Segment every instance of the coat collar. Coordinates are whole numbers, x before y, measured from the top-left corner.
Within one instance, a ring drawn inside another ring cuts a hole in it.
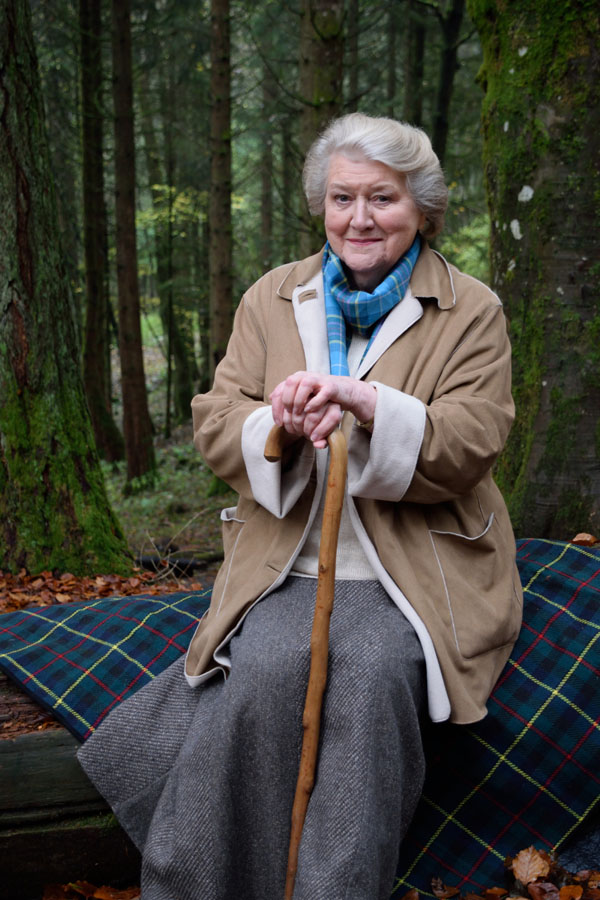
[[[410,288],[413,296],[421,300],[435,300],[441,310],[451,309],[456,304],[456,296],[452,271],[445,259],[425,242],[411,277]],[[296,286],[305,284],[321,272],[323,249],[318,253],[291,265],[279,286],[278,293],[283,299],[291,300]]]

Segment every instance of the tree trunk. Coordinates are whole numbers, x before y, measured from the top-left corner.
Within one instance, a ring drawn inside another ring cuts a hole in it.
[[[2,201],[0,239],[0,449],[0,568],[18,571],[22,566],[32,573],[51,568],[75,573],[126,572],[129,566],[126,544],[109,506],[100,469],[82,382],[66,272],[59,242],[58,218],[44,123],[40,84],[31,31],[29,4],[26,0],[0,0],[0,95],[3,99],[0,120],[0,197]]]
[[[556,4],[547,0],[469,0],[469,12],[481,36],[484,54],[481,79],[485,92],[483,115],[485,177],[492,222],[491,249],[493,285],[505,303],[510,321],[513,350],[513,385],[518,417],[498,470],[498,479],[508,500],[515,530],[520,535],[568,539],[579,531],[600,532],[600,259],[598,198],[600,194],[600,24],[595,3],[578,0]]]
[[[101,456],[110,461],[122,459],[124,455],[123,438],[112,416],[110,392],[110,378],[107,369],[107,313],[108,299],[105,292],[106,211],[104,197],[103,156],[103,127],[101,29],[101,0],[79,0],[81,79],[84,233],[86,281],[86,311],[83,362],[84,383],[98,450]]]
[[[194,259],[195,283],[200,286],[197,309],[199,337],[199,363],[198,392],[203,393],[207,392],[212,386],[209,376],[210,338],[209,306],[208,299],[208,254],[205,249],[209,246],[210,237],[209,233],[208,218],[204,210],[201,215],[202,227],[201,231],[196,225],[195,231],[197,236],[194,246]]]
[[[263,271],[271,270],[273,263],[273,130],[271,124],[274,120],[276,87],[273,77],[267,65],[263,64],[263,76],[262,93],[263,115],[266,128],[263,138],[261,158],[261,265]]]
[[[458,66],[458,54],[459,36],[464,13],[465,0],[453,0],[449,10],[444,14],[437,12],[443,36],[443,41],[433,125],[432,144],[442,166],[444,162],[449,125],[449,113],[453,90],[455,76]]]
[[[390,3],[387,14],[387,34],[386,38],[387,46],[387,74],[386,93],[387,117],[395,118],[395,104],[397,85],[397,35],[396,12],[396,3]]]
[[[358,109],[359,89],[359,43],[360,21],[360,7],[359,0],[348,0],[347,9],[347,19],[346,40],[348,48],[347,58],[348,74],[347,96],[343,107],[348,114]],[[388,71],[391,73],[393,69],[393,63],[390,58]]]
[[[168,355],[174,364],[174,396],[176,416],[179,421],[186,421],[191,415],[191,401],[193,394],[191,353],[186,343],[177,319],[173,285],[174,280],[173,247],[173,214],[172,207],[174,187],[174,151],[170,143],[169,133],[175,128],[173,122],[165,122],[166,163],[167,175],[166,179],[161,163],[153,121],[153,111],[148,101],[151,94],[150,78],[145,73],[141,85],[142,131],[144,142],[146,167],[153,207],[155,213],[154,240],[156,259],[156,273],[160,315],[164,334],[170,336]],[[163,105],[167,114],[171,104],[167,97]],[[168,209],[165,222],[165,205]],[[167,192],[167,199],[165,204],[165,191]]]
[[[300,151],[303,160],[312,142],[331,119],[340,113],[342,106],[344,0],[302,0],[301,8],[299,89],[303,104],[300,120]],[[303,207],[306,211],[304,218],[305,225],[300,237],[300,250],[303,257],[317,250],[325,238],[321,221],[310,217],[304,201]]]
[[[211,125],[210,132],[211,166],[209,212],[210,242],[209,261],[210,379],[212,383],[215,367],[224,355],[231,331],[233,307],[232,300],[232,249],[231,194],[232,178],[231,163],[231,89],[230,54],[230,17],[229,0],[211,0]]]
[[[282,213],[281,246],[282,258],[286,261],[297,257],[297,228],[298,216],[296,208],[296,202],[300,193],[297,184],[297,171],[294,165],[294,150],[292,136],[292,124],[290,116],[284,114],[281,124],[281,178],[282,188],[281,195]]]
[[[135,155],[133,117],[133,95],[131,53],[130,0],[112,0],[113,99],[114,103],[116,248],[119,321],[119,343],[123,405],[123,419],[128,481],[153,472],[155,466],[151,423],[148,408],[142,349],[135,221]]]
[[[415,0],[407,0],[407,20],[404,61],[404,89],[403,112],[404,120],[420,128],[423,120],[423,86],[426,26],[423,14],[417,7]]]

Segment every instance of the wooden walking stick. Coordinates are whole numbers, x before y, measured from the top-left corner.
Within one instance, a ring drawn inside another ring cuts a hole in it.
[[[345,437],[339,429],[330,434],[328,439],[330,458],[319,554],[317,591],[311,638],[311,655],[309,677],[303,716],[303,736],[300,765],[293,806],[287,871],[284,900],[292,900],[297,868],[299,845],[309,799],[314,785],[321,718],[322,703],[327,677],[329,633],[329,625],[333,606],[337,542],[344,496],[347,465],[347,450]],[[285,431],[278,426],[274,426],[269,435],[265,449],[265,457],[272,462],[281,457]]]

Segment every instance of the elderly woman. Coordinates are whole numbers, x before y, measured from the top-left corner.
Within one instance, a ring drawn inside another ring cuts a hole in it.
[[[348,439],[349,467],[336,564],[336,599],[331,623],[329,677],[323,713],[318,773],[304,825],[294,897],[304,900],[384,900],[391,892],[400,843],[419,799],[424,773],[422,718],[468,723],[484,717],[487,698],[517,636],[522,613],[512,531],[505,505],[489,473],[511,426],[510,349],[500,300],[485,286],[450,265],[426,243],[440,231],[448,195],[438,161],[424,132],[392,120],[353,114],[332,122],[310,149],[303,174],[310,211],[324,215],[327,244],[319,254],[268,272],[241,299],[226,356],[217,369],[213,390],[193,400],[195,443],[211,467],[240,494],[237,507],[223,511],[225,560],[214,585],[210,609],[198,627],[186,657],[115,712],[81,752],[82,760],[143,852],[142,900],[269,900],[283,896],[292,804],[299,759],[329,434],[340,426]],[[284,427],[288,443],[280,463],[264,459],[265,440],[274,423]],[[126,757],[104,776],[106,753]]]

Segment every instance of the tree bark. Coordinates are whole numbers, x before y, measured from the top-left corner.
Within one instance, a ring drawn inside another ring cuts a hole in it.
[[[397,36],[396,3],[390,3],[387,13],[387,34],[386,38],[387,46],[387,72],[386,95],[387,117],[395,118],[395,105],[397,85]]]
[[[344,104],[344,109],[348,113],[358,110],[359,89],[359,44],[360,22],[360,7],[359,0],[348,0],[347,9],[347,27],[346,31],[348,75],[347,94]],[[390,58],[388,72],[393,73],[393,62]],[[389,78],[393,77],[390,73]]]
[[[281,122],[281,157],[282,211],[283,224],[281,231],[281,252],[284,260],[289,260],[297,257],[297,225],[298,217],[296,205],[300,194],[297,183],[296,170],[293,163],[295,158],[292,135],[292,122],[290,116],[284,115]],[[304,209],[304,202],[302,198],[302,204]]]
[[[520,535],[568,539],[579,531],[600,532],[600,245],[598,241],[600,181],[600,23],[595,2],[564,0],[558,5],[547,0],[469,0],[469,12],[481,36],[484,58],[481,78],[485,93],[483,108],[484,164],[492,226],[491,251],[493,285],[505,303],[510,321],[513,350],[513,387],[518,415],[496,475],[508,500],[515,530]]]
[[[86,310],[83,361],[84,383],[98,450],[101,456],[110,461],[124,458],[123,438],[112,416],[107,346],[108,329],[107,324],[108,298],[105,291],[106,241],[106,211],[104,197],[103,151],[102,55],[101,36],[102,31],[101,0],[79,0],[81,80],[84,238],[86,284]]]
[[[231,331],[233,310],[232,295],[232,245],[231,200],[232,175],[231,166],[231,82],[230,59],[230,15],[229,0],[211,0],[211,122],[210,135],[211,165],[209,215],[210,240],[209,257],[210,373],[211,383],[217,365],[224,355]]]
[[[303,161],[312,142],[329,121],[342,111],[343,60],[343,35],[344,7],[343,0],[302,0],[301,7],[299,89],[303,104],[300,120],[300,134],[299,147]],[[311,218],[303,200],[305,226],[300,237],[300,252],[304,256],[316,251],[323,242],[324,236],[321,222]]]
[[[423,118],[423,86],[426,28],[424,15],[417,7],[415,0],[407,0],[407,20],[404,61],[404,85],[403,116],[405,120],[417,127],[421,127]]]
[[[179,421],[186,421],[191,415],[191,400],[193,395],[191,351],[188,347],[178,320],[174,291],[173,212],[172,207],[175,184],[174,170],[175,166],[174,151],[168,136],[174,127],[174,122],[164,121],[166,152],[165,172],[160,157],[153,120],[153,111],[147,99],[151,96],[150,80],[146,72],[141,82],[142,92],[140,103],[142,110],[142,131],[144,142],[146,167],[153,207],[155,213],[154,242],[156,257],[156,275],[160,314],[164,335],[170,334],[170,355],[174,366],[173,391],[176,416]],[[163,105],[166,113],[174,101],[167,88],[165,101]]]
[[[271,269],[273,265],[273,164],[274,160],[273,147],[273,131],[271,123],[274,119],[275,107],[276,85],[268,66],[263,64],[262,100],[264,121],[266,125],[266,130],[263,137],[261,159],[261,264],[263,272]]]
[[[148,407],[142,348],[135,220],[135,154],[133,116],[133,95],[131,49],[130,0],[112,0],[113,99],[114,103],[116,244],[119,322],[119,343],[123,405],[123,420],[128,482],[153,472],[155,467],[151,422]]]
[[[455,75],[458,67],[458,54],[459,36],[463,18],[465,5],[465,0],[453,0],[450,7],[445,13],[437,12],[443,36],[443,40],[433,125],[432,142],[433,148],[443,166],[444,161],[449,127],[449,114],[454,84]]]
[[[107,500],[82,383],[68,281],[59,240],[58,218],[43,113],[40,84],[32,38],[29,5],[25,0],[0,0],[0,95],[3,99],[0,120],[0,197],[2,201],[0,237],[0,445],[0,568],[18,571],[22,566],[32,573],[51,568],[75,573],[124,572],[130,567],[125,541]]]

